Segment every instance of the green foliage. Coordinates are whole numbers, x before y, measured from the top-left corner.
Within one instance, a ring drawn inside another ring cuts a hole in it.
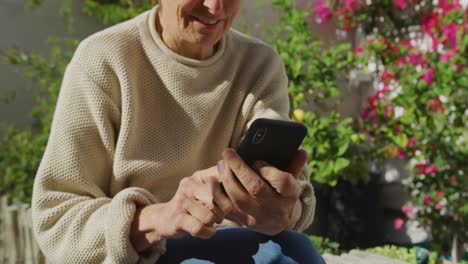
[[[307,124],[309,129],[308,134],[304,141],[303,148],[310,154],[312,158],[308,163],[309,168],[315,181],[328,184],[332,186],[336,185],[338,179],[342,178],[350,181],[356,183],[360,180],[368,181],[368,174],[365,173],[367,164],[365,158],[368,154],[367,150],[358,144],[363,136],[362,134],[356,134],[351,126],[352,119],[348,118],[341,120],[339,114],[333,113],[327,117],[320,117],[313,113],[309,112],[305,115],[304,123]],[[358,138],[353,143],[353,136]]]
[[[130,19],[147,10],[151,8],[155,4],[156,0],[144,0],[140,1],[128,0],[84,0],[84,6],[83,11],[85,14],[99,18],[103,23],[108,24],[113,24],[124,21]]]
[[[28,0],[28,2],[26,2],[25,7],[27,9],[32,9],[37,7],[44,3],[45,0]]]
[[[400,260],[412,264],[418,264],[416,261],[416,248],[411,248],[399,247],[392,245],[386,245],[379,247],[371,248],[366,250],[367,252],[397,260]],[[432,252],[429,257],[429,264],[436,264],[438,257],[436,253]]]
[[[465,206],[468,198],[467,183],[468,161],[468,86],[466,81],[468,74],[467,64],[468,42],[465,34],[468,29],[468,13],[456,7],[444,11],[444,15],[433,14],[434,23],[423,25],[434,32],[432,38],[440,44],[440,49],[424,50],[417,46],[396,42],[379,35],[369,39],[365,46],[363,58],[376,57],[382,70],[376,74],[383,85],[382,89],[369,98],[369,105],[366,110],[368,115],[364,120],[365,129],[373,138],[372,147],[378,149],[382,159],[398,156],[408,161],[408,167],[413,170],[413,174],[405,183],[411,199],[406,206],[405,212],[410,219],[415,219],[423,226],[431,227],[434,247],[440,248],[457,234],[461,242],[468,240],[468,213]],[[453,34],[447,34],[447,28],[452,28]]]
[[[67,41],[51,38],[50,43],[52,47],[49,57],[35,53],[28,53],[21,52],[17,47],[12,47],[0,53],[3,60],[7,63],[14,66],[26,76],[38,84],[39,89],[35,90],[30,89],[34,99],[35,105],[32,111],[32,115],[35,122],[32,127],[24,129],[20,129],[8,124],[2,124],[2,130],[4,134],[0,141],[0,196],[5,196],[25,202],[30,202],[34,178],[45,148],[49,134],[54,108],[57,98],[64,70],[72,55],[71,49],[73,51],[77,44],[77,40],[67,40]],[[60,46],[67,47],[65,52]]]
[[[305,98],[308,94],[315,103],[323,103],[323,99],[339,96],[337,82],[339,73],[346,74],[355,60],[350,48],[350,44],[338,44],[328,49],[324,48],[320,41],[315,40],[312,31],[307,23],[307,13],[301,10],[296,6],[295,1],[287,0],[275,0],[274,5],[283,12],[278,25],[271,29],[273,36],[273,44],[280,55],[286,67],[287,74],[291,83],[289,89],[293,109],[304,107],[308,102]]]
[[[314,246],[315,246],[318,252],[322,255],[326,253],[337,255],[340,253],[339,248],[339,244],[336,242],[334,242],[327,238],[318,236],[310,235],[309,238]]]
[[[315,40],[307,21],[308,14],[300,10],[292,0],[275,0],[274,5],[281,11],[282,15],[279,24],[272,28],[273,44],[283,60],[289,80],[289,92],[293,119],[302,122],[308,126],[309,132],[302,146],[309,154],[310,159],[308,163],[313,180],[335,186],[339,178],[356,182],[360,180],[367,181],[369,176],[366,172],[367,156],[371,154],[364,147],[359,145],[363,136],[353,130],[351,119],[342,119],[339,114],[332,111],[328,116],[322,114],[329,111],[331,101],[339,102],[340,93],[337,84],[339,77],[347,74],[356,61],[349,44],[338,44],[326,49],[319,41]],[[307,112],[301,109],[312,103],[319,106],[315,113]]]
[[[338,23],[343,30],[347,31],[354,28],[358,25],[362,26],[366,34],[378,33],[387,37],[399,37],[405,34],[400,29],[418,25],[421,20],[426,13],[433,8],[433,1],[428,1],[422,4],[418,1],[404,1],[406,6],[405,8],[395,6],[394,1],[382,0],[372,0],[374,1],[358,0],[349,2],[334,0],[326,0],[332,10],[337,16]]]

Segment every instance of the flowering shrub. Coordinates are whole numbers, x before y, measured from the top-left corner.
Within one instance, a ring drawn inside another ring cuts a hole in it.
[[[295,120],[304,123],[308,128],[308,134],[304,140],[302,147],[308,152],[309,156],[308,166],[310,170],[312,180],[334,186],[340,179],[355,183],[370,180],[367,171],[367,158],[371,153],[360,144],[364,141],[364,135],[356,131],[353,127],[351,118],[343,118],[325,103],[327,99],[336,100],[340,94],[337,84],[340,74],[346,74],[357,61],[349,44],[336,45],[326,48],[318,41],[314,40],[312,32],[307,22],[308,14],[297,7],[294,0],[276,0],[272,2],[281,12],[282,16],[278,24],[271,28],[273,45],[276,49],[284,62],[289,81],[289,93],[291,104],[291,117]],[[312,103],[317,106],[314,112],[306,108]]]
[[[403,33],[400,29],[405,29],[410,26],[419,25],[419,22],[426,12],[434,7],[431,0],[393,0],[389,1],[385,0],[319,0],[315,6],[315,10],[319,23],[323,23],[332,17],[336,17],[342,30],[346,32],[354,28],[358,25],[364,26],[364,31],[368,34],[372,32],[381,34],[385,36],[397,36]]]
[[[362,113],[361,123],[363,128],[372,138],[372,144],[378,151],[380,158],[398,158],[406,160],[409,167],[414,173],[405,183],[410,194],[410,201],[401,209],[409,219],[417,219],[421,225],[431,227],[434,244],[455,240],[466,241],[468,237],[466,226],[468,226],[467,180],[468,166],[468,70],[467,66],[468,52],[468,11],[456,0],[446,0],[434,1],[432,5],[422,0],[395,0],[390,3],[388,17],[397,9],[417,15],[416,20],[420,26],[412,30],[407,28],[405,24],[393,24],[395,31],[399,32],[398,36],[390,38],[388,33],[378,32],[369,37],[362,47],[356,48],[356,52],[361,58],[361,65],[368,65],[370,61],[376,61],[376,77],[379,81],[378,89],[367,101],[367,105]],[[338,16],[344,31],[362,22],[366,28],[373,22],[372,18],[373,2],[366,3],[352,0],[342,0],[332,5],[322,2],[318,3],[315,10],[320,21],[324,21],[334,14]],[[395,219],[395,228],[402,228],[405,219]],[[408,36],[420,34],[420,39],[412,39]],[[377,1],[374,5],[383,5],[386,3]]]

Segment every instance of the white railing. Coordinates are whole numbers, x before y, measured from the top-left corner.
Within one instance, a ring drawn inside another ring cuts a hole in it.
[[[42,264],[46,263],[45,259],[38,246],[34,237],[32,229],[32,225],[31,210],[29,205],[17,202],[9,203],[7,198],[0,198],[0,264]]]

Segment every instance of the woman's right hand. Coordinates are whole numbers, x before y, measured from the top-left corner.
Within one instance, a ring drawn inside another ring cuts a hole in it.
[[[221,223],[224,218],[224,214],[222,210],[212,204],[213,194],[220,186],[217,176],[218,172],[216,166],[207,169],[198,171],[191,176],[181,180],[177,191],[173,198],[168,203],[153,204],[137,210],[132,225],[130,235],[130,239],[136,251],[141,252],[148,248],[153,244],[163,239],[170,238],[179,238],[187,234],[197,237],[208,238],[214,236],[216,229],[213,227],[214,223]]]

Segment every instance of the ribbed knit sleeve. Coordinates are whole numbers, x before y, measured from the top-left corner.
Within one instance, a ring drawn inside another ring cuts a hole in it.
[[[94,82],[89,77],[79,63],[72,61],[67,68],[59,95],[49,140],[34,183],[32,206],[33,223],[35,234],[41,249],[50,263],[154,263],[164,250],[165,245],[164,241],[156,245],[153,250],[144,256],[138,255],[129,241],[129,231],[136,207],[148,205],[158,202],[152,194],[141,188],[125,188],[110,198],[110,181],[113,174],[113,162],[121,114],[116,102]]]
[[[244,134],[255,119],[262,118],[267,118],[288,120],[290,106],[288,92],[288,79],[283,65],[278,54],[272,52],[267,70],[263,77],[259,78],[258,84],[247,97],[246,104],[250,105],[245,108],[250,109],[247,126],[244,129]],[[314,216],[316,200],[312,184],[310,182],[310,174],[306,164],[301,172],[299,177],[302,191],[300,196],[302,204],[302,213],[300,218],[293,230],[302,231],[311,225]]]

